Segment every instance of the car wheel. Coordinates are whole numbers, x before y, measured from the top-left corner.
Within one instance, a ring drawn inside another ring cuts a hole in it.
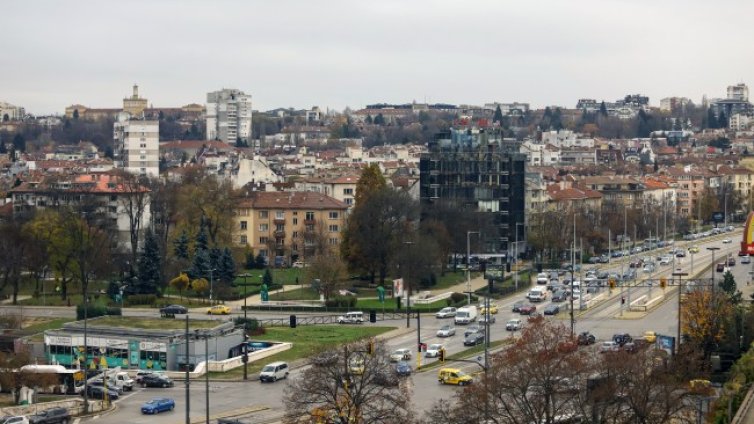
[[[163,383],[162,386],[162,388],[167,388],[167,383]]]
[[[175,405],[171,405],[170,407],[170,411],[173,411],[175,407]]]
[[[273,376],[272,381],[275,382],[277,381],[277,376]]]
[[[440,384],[444,385],[445,384],[445,380],[443,379],[441,379],[440,382]]]

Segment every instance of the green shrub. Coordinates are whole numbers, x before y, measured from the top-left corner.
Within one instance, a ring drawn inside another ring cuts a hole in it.
[[[106,310],[106,315],[110,315],[121,316],[122,314],[122,309],[119,307],[107,307]]]
[[[107,315],[107,306],[100,304],[89,304],[87,309],[86,318],[92,318]],[[78,304],[76,310],[77,319],[80,320],[84,319],[84,311],[85,309],[83,304]]]
[[[129,306],[140,305],[145,305],[152,306],[156,305],[157,299],[156,294],[133,294],[135,295],[130,295],[125,299],[124,303]]]
[[[336,307],[351,308],[355,307],[357,302],[357,298],[351,295],[343,296],[339,295],[329,299],[325,303],[325,307]]]
[[[256,318],[248,318],[244,319],[243,317],[236,317],[233,321],[236,326],[243,325],[246,321],[247,330],[249,334],[256,332],[256,330],[260,328],[260,324]]]

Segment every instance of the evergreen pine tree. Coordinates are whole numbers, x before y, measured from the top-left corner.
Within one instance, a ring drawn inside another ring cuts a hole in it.
[[[247,269],[254,269],[255,267],[255,261],[254,256],[252,251],[247,251],[245,254],[245,261],[244,268]]]
[[[724,129],[728,127],[728,120],[726,115],[724,111],[722,109],[718,117],[718,128]]]
[[[493,123],[498,122],[501,126],[503,122],[503,116],[500,105],[497,105],[497,107],[494,113],[493,119]]]
[[[188,272],[189,276],[192,280],[200,278],[206,278],[208,281],[210,278],[210,274],[209,270],[211,269],[210,262],[209,252],[206,250],[199,250],[195,252],[193,260],[192,265]]]
[[[235,271],[236,265],[231,252],[229,248],[226,247],[222,252],[221,258],[219,262],[218,273],[220,280],[230,284],[234,281],[235,277]]]
[[[188,236],[186,230],[184,230],[179,237],[173,241],[174,251],[174,255],[178,258],[189,260],[188,243]]]
[[[267,268],[263,277],[263,284],[267,285],[268,288],[272,288],[271,287],[273,283],[273,279],[270,271],[269,268]]]
[[[7,152],[6,146],[4,141],[0,140],[0,154],[6,154]]]
[[[604,117],[607,117],[608,115],[607,109],[604,101],[602,101],[600,105],[599,113]]]
[[[260,254],[262,253],[258,253],[255,259],[255,264],[254,268],[259,269],[263,269],[267,266],[266,265],[265,257]]]
[[[204,220],[202,218],[199,231],[195,239],[194,251],[195,255],[199,250],[208,250],[208,237],[205,228],[204,224]]]
[[[209,250],[210,268],[220,271],[221,266],[222,250],[218,248],[214,247]],[[218,273],[219,276],[219,271]]]
[[[138,263],[138,282],[139,286],[137,292],[151,294],[157,293],[160,287],[160,276],[161,262],[158,242],[149,228],[146,233],[144,248],[140,256]]]

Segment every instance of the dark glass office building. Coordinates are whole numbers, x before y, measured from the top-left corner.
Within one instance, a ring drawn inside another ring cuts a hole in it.
[[[429,145],[429,150],[420,158],[420,200],[423,208],[431,208],[433,203],[445,200],[452,201],[459,206],[482,214],[485,222],[491,223],[483,232],[482,237],[487,253],[507,253],[511,250],[518,230],[518,241],[524,240],[526,155],[519,153],[520,142],[502,138],[496,129],[451,129],[449,133],[439,134]]]

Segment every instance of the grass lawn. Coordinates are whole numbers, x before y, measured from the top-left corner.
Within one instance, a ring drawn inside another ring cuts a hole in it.
[[[446,271],[445,275],[439,276],[438,275],[437,284],[430,289],[441,289],[448,288],[452,286],[466,281],[466,275],[465,271],[458,271],[454,272],[450,271]],[[477,272],[471,272],[471,280],[477,277],[481,274]]]
[[[377,299],[358,299],[358,300],[354,309],[361,309],[368,310],[373,309],[379,311],[383,309],[383,304]],[[444,299],[425,305],[423,304],[411,307],[414,309],[424,310],[422,309],[433,310],[439,308],[446,307],[448,303]],[[396,301],[386,297],[384,305],[386,311],[392,311],[396,310]],[[401,310],[405,309],[405,303],[403,303]]]
[[[93,327],[102,327],[100,326],[148,329],[185,329],[185,318],[179,318],[175,319],[169,318],[145,318],[133,317],[111,316],[105,316],[88,320],[88,326]],[[217,320],[189,320],[189,325],[191,329],[200,328],[212,328],[220,324]]]
[[[317,291],[310,288],[290,288],[285,290],[282,292],[277,292],[270,295],[270,300],[277,301],[304,300],[319,300],[319,295]]]
[[[74,321],[76,320],[72,318],[56,318],[54,319],[36,319],[31,322],[30,325],[24,327],[24,330],[28,331],[33,334],[43,332],[47,330],[57,329],[62,328],[63,324]]]
[[[361,326],[355,327],[347,326],[324,325],[320,326],[300,326],[294,329],[282,327],[268,328],[265,335],[253,337],[254,340],[293,342],[291,349],[271,356],[247,365],[249,376],[255,376],[265,364],[276,361],[283,361],[290,362],[307,357],[320,349],[327,347],[334,347],[361,339],[375,336],[394,329],[396,327],[383,327]],[[243,366],[224,373],[210,373],[210,378],[227,379],[240,379],[243,374]]]
[[[305,278],[305,271],[300,268],[270,268],[270,270],[274,283],[285,285],[294,285],[301,284]],[[265,269],[253,269],[249,270],[241,270],[238,274],[246,273],[250,275],[246,279],[246,283],[249,285],[261,285],[263,276],[265,273]],[[240,277],[236,277],[235,281],[236,285],[244,285],[244,278]],[[295,281],[298,277],[299,282]]]

